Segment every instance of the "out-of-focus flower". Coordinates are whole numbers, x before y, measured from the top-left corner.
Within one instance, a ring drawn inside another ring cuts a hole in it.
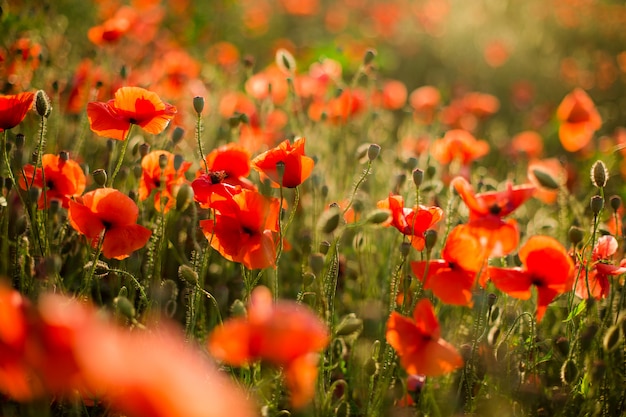
[[[617,276],[626,273],[626,259],[621,260],[618,265],[611,263],[613,257],[617,251],[618,247],[618,243],[614,236],[606,235],[599,238],[592,252],[592,265],[587,272],[583,266],[578,276],[574,288],[576,296],[583,299],[588,299],[590,295],[593,299],[600,299],[605,298],[609,295],[610,287],[609,276]]]
[[[134,24],[138,17],[137,11],[131,7],[121,7],[115,14],[115,15],[101,24],[90,28],[87,35],[89,40],[96,45],[101,46],[117,42],[122,37],[131,30],[133,24]]]
[[[554,158],[549,159],[537,160],[530,162],[527,169],[527,175],[529,180],[536,188],[534,194],[535,197],[547,204],[554,204],[557,200],[560,187],[566,186],[568,174],[566,169],[558,159]]]
[[[31,92],[26,92],[15,95],[0,95],[0,132],[11,129],[21,123],[29,110],[33,107],[33,103],[35,96],[35,94]]]
[[[291,394],[291,401],[294,407],[304,406],[313,398],[315,391],[315,383],[318,371],[316,354],[326,347],[329,341],[329,332],[325,324],[306,306],[289,301],[273,302],[271,292],[265,287],[258,287],[251,293],[247,318],[232,318],[213,331],[209,337],[208,344],[209,352],[217,359],[235,366],[241,366],[258,360],[262,360],[284,368],[286,382]]]
[[[594,134],[602,125],[602,120],[593,102],[584,90],[577,88],[567,95],[564,98],[557,109],[556,116],[560,123],[559,130],[559,136],[561,143],[566,151],[575,152],[585,147],[591,140]]]
[[[437,110],[441,103],[441,92],[434,86],[427,85],[418,88],[411,92],[409,99],[409,103],[413,109],[416,117],[417,118],[427,124],[432,123]]]
[[[38,203],[39,209],[48,208],[52,200],[56,199],[61,201],[63,207],[68,208],[70,199],[79,196],[84,192],[86,185],[86,178],[82,168],[77,162],[58,155],[48,154],[42,155],[42,168],[37,169],[31,164],[24,165],[23,174],[18,181],[22,189],[27,189],[32,186],[40,188],[43,190],[39,198]]]
[[[298,186],[311,175],[314,165],[314,160],[304,154],[305,138],[301,137],[295,140],[293,146],[288,139],[284,141],[274,148],[269,150],[253,159],[252,165],[260,174],[262,180],[266,178],[270,180],[273,187],[281,187],[294,188]]]
[[[134,201],[120,191],[110,188],[99,188],[84,195],[74,201],[69,201],[69,211],[68,215],[70,223],[75,230],[87,237],[93,247],[97,247],[101,239],[103,239],[102,248],[103,255],[108,258],[123,259],[128,257],[133,252],[145,246],[152,233],[149,229],[137,224],[139,210]]]
[[[147,132],[155,135],[161,133],[167,126],[176,113],[176,108],[169,104],[162,102],[157,94],[139,87],[122,87],[116,91],[114,98],[105,103],[101,102],[90,102],[87,107],[87,112],[91,130],[100,136],[121,140],[125,139],[131,124],[136,124]]]
[[[186,181],[184,174],[191,167],[191,162],[183,161],[176,170],[174,163],[175,156],[169,152],[160,150],[151,152],[144,156],[141,162],[142,174],[139,185],[139,197],[142,201],[147,199],[154,190],[156,190],[154,197],[154,206],[157,211],[162,211],[166,212],[175,205],[175,199],[178,187]],[[161,168],[161,164],[165,159],[165,168]]]
[[[421,299],[415,307],[412,319],[393,311],[387,323],[386,334],[387,342],[395,349],[399,356],[401,365],[408,374],[419,374],[429,376],[440,376],[451,372],[463,365],[463,359],[455,348],[449,343],[441,338],[440,326],[431,303],[428,299]]]
[[[529,131],[524,131],[517,134],[511,139],[511,144],[513,151],[518,154],[524,154],[529,159],[539,158],[543,151],[543,138],[535,131],[527,130]]]
[[[570,291],[573,283],[574,264],[567,251],[558,241],[551,237],[538,235],[532,237],[520,248],[519,257],[523,267],[509,268],[489,267],[488,273],[491,280],[497,288],[515,298],[526,299],[531,298],[531,287],[535,286],[538,294],[536,316],[537,322],[541,321],[548,306],[557,295]]]

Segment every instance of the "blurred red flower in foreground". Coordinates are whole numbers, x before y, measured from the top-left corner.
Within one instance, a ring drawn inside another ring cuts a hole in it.
[[[513,251],[517,246],[519,238],[516,222],[512,219],[505,222],[502,218],[510,214],[534,194],[535,187],[529,184],[514,187],[510,182],[504,191],[493,191],[475,194],[469,182],[464,177],[457,177],[452,180],[451,185],[459,194],[470,211],[469,221],[464,227],[471,234],[477,237],[485,249],[487,257],[503,256]]]
[[[22,122],[28,112],[32,107],[35,94],[30,92],[25,92],[15,95],[0,95],[0,132],[13,128]]]
[[[377,207],[381,209],[388,209],[391,213],[390,219],[385,224],[385,226],[392,226],[399,230],[402,234],[408,236],[413,247],[418,250],[423,250],[425,245],[424,232],[429,229],[443,217],[443,210],[437,206],[427,207],[418,204],[412,208],[404,208],[403,196],[390,194],[388,198],[377,203]]]
[[[440,326],[431,303],[428,299],[421,299],[415,307],[412,319],[403,316],[396,312],[392,313],[387,323],[386,332],[386,341],[397,351],[402,366],[408,374],[417,374],[429,376],[438,376],[452,372],[463,365],[463,359],[455,348],[440,337]]]
[[[208,345],[209,352],[217,359],[234,366],[241,366],[257,360],[263,360],[275,365],[283,367],[287,386],[291,393],[291,401],[294,407],[304,406],[313,398],[315,391],[315,383],[318,371],[316,354],[326,347],[329,341],[329,333],[325,324],[306,306],[290,301],[279,301],[273,304],[271,292],[265,287],[257,287],[251,295],[246,318],[232,318],[219,327],[209,336]]]
[[[559,137],[564,149],[570,152],[575,152],[585,147],[591,140],[595,131],[599,129],[602,125],[602,120],[593,102],[584,90],[577,88],[566,96],[564,98],[557,109],[556,116],[560,123],[559,132]]]
[[[152,233],[149,229],[137,224],[138,214],[138,207],[132,199],[119,191],[111,188],[99,188],[84,195],[75,201],[70,201],[68,215],[70,223],[75,230],[84,235],[89,239],[93,247],[97,247],[101,238],[103,239],[102,250],[103,255],[108,258],[123,259],[128,257],[133,252],[141,248],[146,244]]]
[[[35,169],[34,165],[28,164],[23,167],[23,175],[19,180],[20,188],[27,189],[33,186],[43,189],[38,202],[39,209],[50,207],[50,202],[54,199],[60,200],[63,207],[68,208],[70,198],[79,196],[84,192],[86,185],[86,178],[82,169],[78,163],[70,159],[66,152],[63,156],[48,154],[42,156],[42,168]]]
[[[154,190],[156,190],[154,197],[154,206],[156,210],[166,212],[175,205],[175,198],[178,186],[185,182],[185,173],[191,165],[191,162],[186,161],[182,161],[179,167],[175,169],[175,156],[169,152],[165,151],[155,151],[149,153],[143,157],[141,162],[142,174],[139,185],[139,197],[142,201],[147,199]],[[165,167],[161,168],[162,162]]]
[[[567,251],[556,239],[546,236],[533,236],[520,248],[519,257],[523,267],[510,268],[490,267],[488,271],[491,280],[497,288],[515,298],[526,299],[531,298],[531,286],[535,286],[537,290],[537,303],[536,318],[537,322],[541,321],[548,306],[557,295],[570,291],[573,283],[574,264]]]
[[[157,94],[139,87],[122,87],[116,91],[114,98],[105,103],[101,102],[89,102],[87,108],[87,112],[91,130],[100,136],[121,140],[125,139],[131,124],[136,124],[149,133],[157,135],[162,132],[173,118],[177,111],[175,107],[162,101]]]
[[[203,220],[199,222],[205,237],[209,240],[212,247],[229,260],[241,263],[249,269],[261,269],[275,265],[276,251],[276,238],[274,234],[278,232],[278,217],[280,213],[280,201],[275,198],[268,198],[255,191],[243,189],[229,199],[217,201],[211,205],[216,211],[215,220]]]
[[[584,266],[578,275],[575,285],[575,293],[577,297],[584,299],[593,298],[598,299],[607,298],[610,288],[609,276],[617,276],[626,273],[626,260],[623,260],[617,265],[610,263],[618,248],[618,243],[614,236],[606,235],[600,237],[592,253],[592,267],[586,272]]]
[[[449,233],[442,252],[442,260],[420,261],[411,262],[411,267],[416,277],[424,282],[424,289],[430,289],[443,302],[449,304],[472,306],[472,289],[476,278],[485,263],[484,250],[476,237],[465,232],[465,228],[458,226]]]
[[[41,297],[35,309],[24,301],[19,293],[0,285],[0,385],[0,391],[19,401],[40,398],[45,395],[67,398],[78,394],[88,401],[95,399],[106,402],[108,407],[130,417],[205,417],[230,415],[240,417],[255,416],[254,409],[245,396],[209,363],[200,351],[185,342],[183,334],[166,323],[160,323],[159,329],[130,331],[111,324],[92,306],[58,295],[47,294]]]
[[[280,163],[284,164],[284,171],[282,177],[282,186],[289,188],[295,188],[310,176],[314,167],[314,160],[304,154],[305,138],[296,138],[293,145],[287,139],[274,148],[269,150],[258,156],[252,162],[252,166],[259,171],[262,179],[269,178],[273,187],[279,187],[281,184],[281,178],[277,166]]]

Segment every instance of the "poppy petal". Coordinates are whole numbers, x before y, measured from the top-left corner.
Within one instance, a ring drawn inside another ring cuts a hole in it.
[[[121,259],[127,258],[133,252],[145,246],[147,242],[152,234],[151,230],[136,224],[112,228],[106,231],[102,248],[103,256],[108,258]]]
[[[502,291],[515,298],[527,300],[531,297],[532,276],[520,268],[510,268],[488,267],[488,276],[497,288]]]

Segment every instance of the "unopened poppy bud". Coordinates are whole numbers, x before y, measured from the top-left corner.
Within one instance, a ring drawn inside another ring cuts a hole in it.
[[[599,160],[592,165],[591,170],[591,180],[594,186],[601,188],[605,187],[609,177],[608,169],[607,168],[603,161]]]
[[[15,145],[17,150],[21,150],[23,147],[25,142],[25,138],[24,134],[20,133],[16,135],[15,140]]]
[[[49,117],[50,113],[52,109],[49,97],[47,95],[43,90],[38,90],[35,95],[35,109],[38,115],[42,117]]]
[[[435,245],[437,241],[437,233],[435,230],[429,229],[424,232],[425,243],[425,247],[427,251],[431,251]]]
[[[379,156],[381,149],[381,147],[377,144],[370,144],[367,151],[367,154],[369,161],[373,161]]]
[[[412,245],[408,242],[402,242],[400,245],[400,252],[402,257],[405,258],[409,255],[411,246]]]
[[[596,216],[600,213],[604,206],[604,198],[598,195],[596,195],[591,198],[590,206],[593,214]]]
[[[329,190],[328,185],[324,184],[323,186],[322,184],[321,190],[320,188],[322,198],[326,198],[328,196]]]
[[[54,198],[49,201],[49,205],[48,210],[50,216],[55,216],[59,211],[61,207],[61,203],[59,199]]]
[[[427,167],[426,172],[426,178],[428,179],[433,178],[437,171],[435,166],[433,166],[431,165]]]
[[[368,214],[366,218],[366,222],[372,224],[379,224],[383,223],[388,220],[391,214],[389,210],[381,209],[375,209]]]
[[[326,241],[322,241],[319,245],[319,251],[324,255],[326,255],[327,254],[329,250],[331,245],[330,242]]]
[[[179,291],[177,283],[171,279],[167,279],[162,282],[160,287],[161,295],[163,300],[175,300],[178,296]]]
[[[613,325],[607,330],[604,336],[603,341],[603,349],[607,352],[611,352],[617,349],[618,346],[621,346],[621,338],[622,340],[620,328],[618,325]]]
[[[197,96],[193,98],[193,107],[195,111],[198,115],[201,115],[203,111],[205,105],[205,101],[204,97],[198,96]]]
[[[533,174],[541,186],[548,189],[554,190],[558,190],[560,187],[558,182],[553,176],[546,172],[540,169],[535,169],[531,170]]]
[[[160,169],[163,170],[167,167],[169,160],[168,156],[165,154],[160,154],[158,160]]]
[[[194,193],[193,189],[190,184],[185,183],[180,186],[176,195],[176,211],[185,211],[192,202],[194,197]]]
[[[332,205],[330,208],[322,213],[318,221],[318,228],[324,233],[329,234],[336,230],[339,225],[341,217],[341,212],[339,208]]]
[[[244,113],[240,113],[239,115],[239,119],[240,123],[245,124],[249,124],[249,119],[248,115]]]
[[[579,339],[580,345],[581,350],[584,352],[588,351],[592,344],[593,340],[599,329],[599,325],[596,323],[589,323],[586,327],[582,332]]]
[[[184,159],[183,155],[179,154],[175,154],[174,157],[173,165],[175,170],[178,171],[182,165],[184,161]]]
[[[621,197],[617,195],[614,195],[610,197],[610,206],[616,213],[618,210],[621,206],[622,202]]]
[[[37,202],[41,194],[41,189],[37,187],[32,187],[28,189],[28,195],[30,199],[31,202]]]
[[[364,56],[363,61],[363,65],[366,66],[370,65],[376,56],[376,50],[374,49],[367,49]]]
[[[185,131],[182,127],[178,126],[176,127],[175,127],[172,133],[172,137],[171,139],[173,144],[175,145],[177,144],[183,139]]]
[[[117,296],[113,301],[115,307],[117,311],[127,318],[132,320],[136,316],[136,311],[133,305],[127,297],[121,296]]]
[[[422,185],[424,177],[424,171],[418,168],[417,168],[412,171],[412,175],[413,181],[416,187],[418,188]]]
[[[149,144],[144,142],[145,143],[140,144],[139,147],[139,153],[141,158],[144,158],[150,151],[150,146]]]
[[[296,68],[296,64],[295,60],[293,56],[290,52],[283,48],[279,48],[276,52],[275,61],[278,67],[281,71],[287,75],[293,74]]]
[[[370,357],[366,361],[364,365],[364,370],[367,376],[371,377],[375,376],[378,372],[379,368],[379,363],[375,359]]]
[[[567,385],[571,385],[575,383],[578,377],[578,368],[575,362],[571,359],[567,359],[563,364],[560,371],[560,378],[563,383]]]
[[[324,266],[324,255],[321,253],[314,253],[309,256],[309,264],[313,273],[318,276],[322,271]]]
[[[406,162],[405,165],[406,170],[411,171],[415,170],[417,167],[419,162],[417,158],[413,157],[409,157]]]
[[[584,236],[584,231],[579,227],[575,226],[571,226],[568,233],[568,237],[571,243],[575,246],[583,240]]]
[[[180,279],[190,284],[195,286],[197,284],[198,280],[198,273],[191,267],[187,265],[181,265],[178,269],[178,275]]]
[[[231,304],[230,311],[232,317],[237,318],[245,318],[247,315],[247,310],[244,304],[241,300],[237,299]]]
[[[404,173],[400,173],[395,176],[394,185],[394,193],[396,194],[400,194],[401,189],[405,183],[408,176]]]
[[[228,120],[229,126],[234,129],[235,128],[239,126],[241,122],[241,117],[240,119],[239,115],[234,115],[236,116],[231,116]]]
[[[489,293],[487,297],[488,307],[489,308],[493,307],[495,304],[497,300],[497,295],[494,293]]]
[[[357,317],[354,313],[349,313],[348,315],[344,316],[340,322],[337,326],[336,333],[337,336],[349,336],[361,331],[363,327],[363,321]]]
[[[136,164],[133,168],[133,173],[135,178],[138,180],[143,176],[143,169],[140,164]]]

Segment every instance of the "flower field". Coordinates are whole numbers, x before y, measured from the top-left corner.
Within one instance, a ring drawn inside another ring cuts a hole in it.
[[[0,313],[0,416],[221,417],[278,416],[626,416],[626,250],[623,227],[626,164],[626,6],[610,0],[240,0],[205,1],[197,0],[0,0]]]

